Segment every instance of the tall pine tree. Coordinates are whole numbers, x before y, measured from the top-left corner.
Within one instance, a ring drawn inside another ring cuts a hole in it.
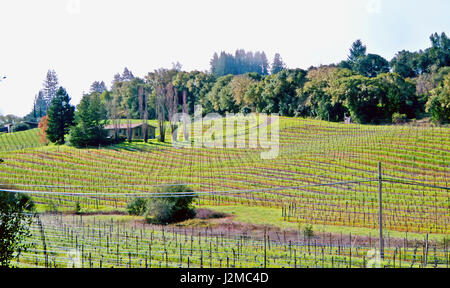
[[[55,96],[58,89],[59,81],[58,83],[58,78],[56,72],[53,70],[48,70],[46,77],[43,84],[44,87],[42,91],[43,91],[44,95],[43,96],[46,103],[46,109],[48,109],[50,105],[50,103]]]
[[[276,53],[274,57],[274,58],[271,70],[271,74],[277,74],[282,71],[286,69],[286,67],[279,53]]]
[[[52,100],[48,112],[48,123],[47,136],[50,141],[57,144],[65,144],[65,135],[69,133],[69,128],[73,125],[75,108],[70,103],[70,98],[68,94],[64,88],[60,87],[56,93],[55,97]]]
[[[353,43],[351,48],[350,51],[350,55],[349,55],[347,60],[352,68],[353,68],[356,63],[360,58],[365,56],[366,55],[367,47],[363,45],[362,41],[358,39]]]

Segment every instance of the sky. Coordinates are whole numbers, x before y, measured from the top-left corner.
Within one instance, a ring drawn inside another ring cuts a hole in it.
[[[59,78],[60,85],[66,88],[74,104],[78,103],[93,81],[104,81],[109,88],[114,74],[122,72],[125,66],[136,76],[143,77],[149,72],[162,67],[170,68],[173,62],[180,62],[186,71],[197,70],[202,71],[209,70],[209,62],[215,52],[225,51],[233,53],[237,48],[249,51],[265,51],[271,63],[275,53],[280,53],[288,68],[302,68],[339,62],[347,57],[349,48],[355,40],[361,39],[371,53],[379,54],[389,60],[400,50],[416,51],[430,46],[429,37],[434,32],[450,34],[450,1],[445,0],[260,0],[49,0],[0,0],[0,76],[7,76],[0,83],[0,113],[24,116],[32,110],[34,97],[41,88],[48,69],[55,69]]]

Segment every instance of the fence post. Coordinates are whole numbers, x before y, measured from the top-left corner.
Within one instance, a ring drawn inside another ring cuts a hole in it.
[[[378,169],[378,182],[379,202],[379,241],[380,256],[384,261],[384,245],[383,232],[383,228],[382,201],[382,177],[381,162],[379,162]]]
[[[41,239],[43,243],[43,247],[45,260],[45,268],[49,268],[48,263],[48,257],[46,243],[45,234],[43,226],[40,218],[38,214],[37,219],[39,228],[41,235]]]
[[[264,268],[267,268],[266,263],[267,265],[267,241],[266,243],[267,239],[267,235],[266,228],[264,230]]]
[[[425,254],[423,266],[425,267],[427,266],[428,258],[428,232],[426,235],[425,250]]]

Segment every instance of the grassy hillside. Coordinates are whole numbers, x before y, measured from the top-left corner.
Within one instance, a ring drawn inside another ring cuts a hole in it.
[[[0,154],[5,161],[0,167],[0,173],[3,183],[22,185],[43,185],[80,186],[52,188],[53,192],[90,193],[114,193],[118,195],[130,193],[147,193],[152,191],[150,186],[169,183],[188,183],[197,191],[210,192],[200,199],[199,205],[240,205],[289,209],[285,221],[343,226],[375,228],[377,224],[377,182],[348,183],[329,186],[313,186],[319,184],[376,179],[378,162],[382,161],[384,177],[404,179],[406,183],[390,182],[384,186],[384,200],[387,228],[398,231],[421,232],[448,234],[449,208],[448,190],[411,185],[415,182],[430,185],[448,187],[450,155],[450,130],[446,128],[430,128],[403,126],[374,126],[346,125],[310,120],[283,118],[280,124],[280,156],[272,160],[260,160],[260,149],[175,148],[169,145],[161,145],[155,142],[118,145],[102,149],[77,149],[67,146],[25,150]],[[114,209],[123,207],[129,195],[109,201],[104,197],[85,197],[78,199],[87,209]],[[60,201],[60,206],[71,209],[75,200],[65,196],[56,196],[54,200]],[[45,204],[52,199],[51,195],[37,198]],[[32,187],[38,191],[47,191],[49,187]]]
[[[315,232],[347,235],[352,243],[352,236],[365,237],[376,235],[378,226],[378,162],[382,162],[383,182],[383,222],[388,238],[423,239],[426,232],[430,235],[430,240],[441,242],[449,234],[450,206],[448,183],[450,176],[450,127],[383,126],[347,125],[306,119],[280,118],[280,156],[271,160],[261,160],[262,149],[176,148],[168,143],[161,144],[154,140],[147,143],[126,143],[99,149],[77,149],[66,146],[52,146],[5,152],[1,152],[0,177],[3,184],[9,184],[9,188],[27,191],[33,195],[40,211],[74,211],[75,203],[79,202],[84,212],[122,213],[127,202],[134,196],[155,197],[154,186],[185,182],[201,196],[196,202],[196,206],[224,212],[243,225],[256,225],[255,231],[262,231],[266,226],[281,229],[301,229],[311,223]],[[132,235],[142,239],[132,223],[141,223],[142,218],[129,218],[117,226],[115,221],[108,229],[109,220],[97,218],[98,229],[102,235],[95,249],[89,246],[93,240],[84,235],[86,223],[64,224],[69,233],[75,233],[96,258],[92,262],[95,267],[107,262],[114,266],[127,267],[128,260],[105,259],[105,238],[113,229],[117,229],[115,244]],[[227,236],[218,247],[216,252],[210,252],[212,267],[226,266],[226,259],[230,260],[241,248],[246,251],[235,266],[252,267],[261,266],[261,238],[239,244]],[[363,266],[368,249],[367,243],[355,249],[337,245],[342,240],[337,239],[323,244],[329,250],[324,256],[323,267]],[[180,248],[172,242],[164,249],[169,249],[167,266],[172,267],[187,266],[187,255],[191,255],[190,266],[201,267],[202,249],[207,249],[214,238],[193,239],[200,244],[191,251],[187,239],[185,258],[180,260],[175,250]],[[288,241],[280,238],[279,249],[273,248],[269,257],[272,267],[294,267],[293,250]],[[295,246],[295,253],[304,254],[302,267],[321,267],[315,254],[306,254],[304,246]],[[73,234],[62,237],[55,236],[48,244],[58,250],[74,245]],[[161,252],[154,255],[153,265],[166,265],[162,254],[165,240],[155,233],[154,248]],[[404,263],[414,264],[417,251],[410,242],[402,253]],[[47,219],[45,223],[48,233],[57,233],[65,222]],[[392,266],[397,251],[395,242],[388,243],[386,253]],[[137,253],[130,258],[132,267],[143,267],[143,254]],[[255,127],[241,127],[236,131],[224,130],[224,134],[246,134]],[[36,259],[31,256],[23,265],[42,266],[42,258]],[[445,250],[437,248],[436,263],[445,263]],[[173,240],[183,236],[186,231],[165,235]],[[120,251],[131,251],[128,245],[121,244]],[[193,221],[202,227],[216,224]],[[203,131],[207,130],[211,123],[204,123]],[[290,251],[291,258],[281,256]],[[146,227],[142,233],[150,233]]]
[[[0,152],[10,151],[43,146],[39,141],[39,137],[38,135],[39,129],[33,129],[25,131],[10,133],[0,133]]]

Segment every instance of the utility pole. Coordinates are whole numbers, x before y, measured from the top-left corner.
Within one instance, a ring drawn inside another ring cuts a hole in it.
[[[379,202],[379,241],[380,256],[384,261],[384,245],[383,232],[383,228],[382,201],[382,177],[381,162],[379,162],[378,169],[378,182]]]
[[[267,268],[267,241],[266,243],[267,239],[267,231],[265,227],[264,229],[264,268]]]

